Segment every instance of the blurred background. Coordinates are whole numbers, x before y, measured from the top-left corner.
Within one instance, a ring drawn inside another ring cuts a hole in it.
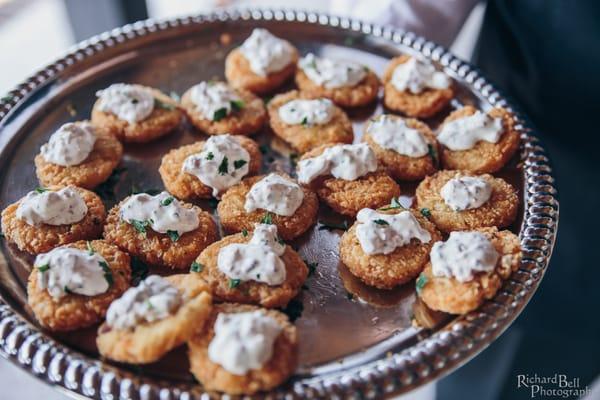
[[[597,151],[600,132],[596,119],[600,113],[600,2],[589,0],[488,0],[299,0],[295,1],[151,0],[0,0],[0,96],[4,94],[38,69],[57,58],[80,40],[136,20],[205,12],[229,6],[298,8],[348,16],[413,31],[449,48],[458,56],[478,66],[483,73],[530,116],[550,154],[560,191],[561,213],[558,240],[551,264],[539,290],[521,316],[495,343],[469,363],[442,380],[403,397],[413,399],[510,399],[531,398],[529,393],[517,388],[517,374],[545,376],[565,374],[591,389],[585,399],[600,399],[600,289],[600,269],[596,255],[600,222],[600,184]],[[38,382],[0,358],[0,399],[66,399],[63,395]]]

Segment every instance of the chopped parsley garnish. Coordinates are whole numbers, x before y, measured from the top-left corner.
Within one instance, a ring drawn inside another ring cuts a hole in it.
[[[287,245],[286,244],[284,240],[282,238],[278,237],[276,239],[279,244],[283,246]]]
[[[308,121],[307,117],[304,117],[301,122],[301,123],[303,126],[307,126],[308,125]]]
[[[390,205],[385,207],[380,208],[379,210],[383,211],[399,209],[403,209],[404,208],[399,201],[400,200],[396,198],[392,198]]]
[[[434,165],[436,165],[438,164],[438,160],[437,153],[435,149],[432,144],[428,144],[428,153],[431,158]]]
[[[241,280],[239,279],[229,279],[229,288],[233,289],[238,287],[241,283]]]
[[[309,274],[307,275],[311,276],[315,272],[317,267],[318,267],[318,262],[309,262],[305,260],[304,261],[307,266],[309,270]]]
[[[304,307],[303,308],[303,303],[298,299],[292,299],[285,308],[281,309],[282,312],[286,314],[291,322],[293,322],[299,318],[302,314]]]
[[[243,167],[246,163],[247,165],[247,161],[242,159],[239,159],[234,161],[234,165],[235,169],[239,169]]]
[[[348,292],[346,294],[347,299],[351,301],[353,300],[354,296],[352,293]]]
[[[172,242],[176,242],[180,237],[179,233],[177,231],[171,230],[167,230],[167,234],[171,240]]]
[[[104,261],[100,261],[99,264],[101,268],[102,268],[104,272],[104,276],[110,287],[111,286],[112,286],[114,282],[112,272],[107,262]]]
[[[260,145],[259,148],[260,152],[264,155],[268,153],[270,151],[270,147],[267,145]]]
[[[146,228],[151,224],[150,220],[143,220],[145,221],[131,219],[133,220],[128,221],[138,232],[142,234],[146,234]]]
[[[203,269],[205,267],[201,264],[195,261],[191,263],[190,272],[201,272]]]
[[[49,264],[46,264],[42,265],[37,267],[37,268],[39,272],[43,272],[47,271],[50,267]]]
[[[232,100],[230,103],[232,110],[236,111],[240,111],[244,106],[244,102],[241,100]]]
[[[149,310],[150,308],[150,310],[154,308],[154,307],[150,300],[147,300],[146,303],[148,307]]]
[[[382,219],[377,219],[372,221],[374,222],[374,223],[378,225],[388,225],[390,224],[386,221]]]
[[[263,217],[260,222],[260,223],[265,224],[273,224],[272,218],[272,214],[269,212],[267,212]]]
[[[206,155],[206,160],[212,160],[214,158],[214,154],[212,152],[208,152],[207,157]]]
[[[74,293],[74,292],[65,285],[64,288],[64,292],[71,295],[76,293]]]
[[[218,170],[219,174],[224,175],[228,173],[228,158],[225,156],[224,156],[221,163],[218,168]]]
[[[216,209],[218,205],[219,200],[213,197],[211,197],[208,201],[209,205],[212,209]]]
[[[416,290],[420,295],[420,293],[427,282],[428,281],[426,276],[424,274],[420,274],[416,281]]]
[[[165,102],[162,101],[156,98],[155,97],[154,105],[156,108],[160,108],[168,110],[173,110],[177,107],[175,105]]]
[[[213,114],[213,121],[217,122],[226,117],[227,115],[227,108],[223,107],[216,110]]]
[[[124,168],[119,168],[115,169],[108,179],[97,187],[96,186],[95,192],[104,200],[115,200],[115,187],[119,181],[122,174],[128,169]]]
[[[93,255],[95,252],[95,250],[94,250],[90,241],[88,241],[86,242],[87,248],[89,255]]]
[[[147,264],[146,264],[136,257],[131,257],[132,280],[132,285],[135,286],[141,281],[146,278],[149,272],[149,268]]]
[[[247,229],[243,229],[242,231],[242,235],[245,237],[249,236],[248,235],[248,231]]]
[[[423,216],[429,219],[431,216],[431,212],[429,208],[421,208],[420,211]]]
[[[320,227],[319,225],[318,230],[347,230],[349,226],[347,221],[345,220],[341,223],[336,223],[324,221],[319,221]]]
[[[174,200],[174,198],[172,197],[168,197],[162,200],[161,200],[160,204],[163,206],[167,206],[171,204]]]
[[[35,192],[39,193],[43,193],[47,191],[48,191],[48,189],[41,187],[37,187],[36,189],[35,187]]]

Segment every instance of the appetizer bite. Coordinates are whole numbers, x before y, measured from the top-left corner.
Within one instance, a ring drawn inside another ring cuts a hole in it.
[[[369,208],[362,209],[357,215],[355,224],[343,234],[340,244],[340,257],[351,273],[367,284],[382,289],[390,289],[414,279],[423,269],[425,265],[429,260],[429,252],[433,244],[441,239],[441,235],[432,223],[415,210],[406,210],[397,206],[390,206],[377,211]]]
[[[423,118],[433,116],[447,106],[454,96],[451,79],[442,72],[436,71],[435,67],[431,62],[406,55],[402,55],[391,60],[384,74],[383,80],[384,84],[384,105],[391,110],[400,112],[410,117]]]
[[[80,241],[56,248],[47,253],[39,254],[36,258],[29,277],[27,289],[28,303],[38,321],[44,328],[54,331],[69,331],[91,326],[104,319],[107,310],[111,302],[127,290],[131,278],[130,257],[116,247],[101,240],[90,241]]]
[[[316,98],[294,90],[290,92],[275,96],[269,103],[268,107],[270,123],[274,133],[298,151],[303,153],[321,145],[337,143],[352,143],[354,137],[352,124],[345,112],[334,104],[331,100],[324,98]]]
[[[232,186],[239,183],[243,177],[257,174],[261,169],[262,157],[258,144],[251,139],[241,136],[226,135],[213,136],[205,141],[200,141],[174,149],[163,156],[159,170],[163,183],[168,191],[178,198],[185,200],[214,197],[219,198],[222,193]]]
[[[107,180],[121,160],[123,148],[120,142],[106,129],[94,126],[86,120],[65,124],[52,134],[48,142],[40,147],[40,152],[34,159],[38,180],[44,186],[52,186],[57,185],[62,186],[73,185],[88,189],[92,189]]]
[[[265,29],[256,27],[240,47],[236,48],[229,53],[225,61],[225,75],[228,81],[233,87],[245,89],[257,94],[263,94],[273,91],[294,75],[298,58],[298,52],[292,44],[275,36]]]
[[[169,351],[183,344],[197,332],[201,331],[210,314],[212,303],[212,297],[197,283],[190,285],[185,275],[175,275],[164,278],[157,275],[150,275],[138,285],[127,290],[122,296],[111,303],[106,314],[106,322],[99,327],[96,342],[99,351],[102,356],[119,362],[144,364],[156,361]]]
[[[319,197],[323,201],[335,211],[345,215],[354,216],[363,208],[378,208],[390,203],[391,199],[400,195],[400,187],[383,169],[379,168],[375,154],[366,143],[347,145],[325,145],[318,147],[303,155],[298,164],[297,172],[299,183],[313,188]]]
[[[135,84],[116,83],[96,93],[98,99],[93,107],[91,119],[94,125],[106,129],[123,142],[145,143],[163,136],[171,132],[180,124],[183,114],[179,109],[177,102],[157,89]]]
[[[292,240],[307,231],[316,221],[319,203],[316,195],[311,191],[298,185],[293,179],[288,176],[276,173],[265,175],[247,178],[225,192],[217,207],[217,210],[221,224],[226,231],[231,232],[251,231],[257,222],[271,223],[277,226],[280,237],[285,240]]]
[[[203,81],[189,89],[182,95],[181,105],[193,125],[204,133],[211,135],[216,135],[229,133],[235,135],[252,135],[262,128],[267,118],[265,107],[263,101],[249,91],[241,88],[235,89],[223,82],[213,81]]]
[[[486,114],[471,106],[467,106],[455,111],[450,114],[439,129],[437,138],[442,147],[441,156],[441,162],[444,168],[470,171],[476,173],[493,173],[502,168],[511,158],[519,148],[520,140],[520,135],[514,127],[514,121],[510,113],[501,108],[493,108]]]
[[[313,97],[324,97],[330,99],[341,107],[354,107],[367,105],[376,99],[380,84],[379,80],[375,73],[365,66],[351,61],[319,57],[310,53],[300,59],[295,77],[296,83],[301,91]]]
[[[405,119],[401,117],[389,114],[384,114],[370,120],[366,128],[363,139],[371,148],[375,154],[378,161],[395,180],[414,181],[420,180],[436,171],[438,162],[437,158],[438,146],[434,135],[426,124],[415,119]]]
[[[206,390],[223,392],[233,395],[251,394],[272,389],[279,385],[289,378],[297,366],[298,341],[296,327],[290,323],[286,315],[274,310],[265,310],[253,306],[233,304],[219,304],[214,307],[210,317],[201,332],[188,341],[190,368],[192,373],[202,384]]]
[[[430,260],[416,282],[417,294],[429,308],[452,314],[464,314],[478,308],[484,301],[493,297],[507,278],[519,267],[522,256],[518,237],[509,231],[499,231],[495,228],[482,228],[474,231],[452,232],[447,241],[435,243],[431,251]]]
[[[144,193],[129,196],[110,210],[104,229],[104,238],[108,241],[115,244],[132,255],[151,265],[158,266],[164,266],[174,269],[188,269],[190,264],[206,246],[218,239],[217,227],[210,214],[191,204],[180,202],[166,191],[154,196]]]
[[[94,193],[85,189],[72,186],[64,187],[53,186],[48,188],[37,188],[16,202],[8,206],[2,213],[2,231],[8,241],[17,245],[20,250],[35,254],[47,252],[56,247],[81,240],[89,240],[99,238],[102,232],[102,227],[106,217],[105,208],[100,198]]]
[[[518,211],[519,200],[515,189],[503,179],[494,177],[488,174],[478,175],[463,171],[450,171],[444,170],[424,179],[416,189],[415,197],[416,207],[430,216],[431,221],[443,232],[449,232],[457,230],[468,230],[483,227],[490,227],[494,226],[500,228],[509,226],[515,219]]]
[[[223,301],[250,304],[256,304],[268,308],[285,307],[290,300],[298,294],[308,275],[308,269],[301,257],[289,246],[279,238],[276,225],[256,224],[253,231],[228,236],[209,246],[202,252],[191,267],[192,275],[206,282],[210,288],[213,295]]]

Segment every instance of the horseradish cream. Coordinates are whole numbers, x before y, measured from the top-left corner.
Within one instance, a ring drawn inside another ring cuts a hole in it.
[[[88,211],[88,207],[79,192],[72,187],[66,187],[56,191],[52,191],[40,188],[30,192],[20,201],[16,213],[16,217],[33,226],[37,226],[41,224],[56,225],[67,225],[79,222],[84,218]]]
[[[278,72],[287,66],[293,61],[294,49],[288,42],[273,35],[267,30],[260,28],[255,28],[249,38],[241,45],[240,50],[249,63],[251,71],[260,76],[266,76],[271,73]]]
[[[310,100],[304,99],[296,99],[290,101],[279,107],[278,114],[282,121],[289,125],[302,125],[306,126],[313,125],[322,125],[326,124],[333,118],[334,108],[332,101],[328,99],[314,99]]]
[[[353,87],[362,81],[366,75],[367,70],[364,66],[354,62],[348,61],[329,59],[331,58],[316,57],[314,54],[310,53],[299,60],[299,66],[311,81],[320,86],[331,89],[345,87]]]
[[[367,131],[378,145],[385,149],[413,158],[417,158],[425,156],[429,151],[429,146],[423,135],[417,129],[409,128],[404,119],[388,115],[383,115],[370,123],[367,128]]]
[[[116,115],[120,119],[126,121],[131,124],[141,121],[148,117],[153,112],[155,100],[151,90],[140,85],[118,83],[112,85],[105,89],[101,90],[96,93],[100,100],[97,106],[99,110]]]
[[[41,155],[47,162],[62,166],[71,166],[80,164],[86,159],[92,151],[96,140],[96,136],[92,125],[83,121],[82,123],[67,123],[63,125],[55,132],[51,136],[48,142],[41,146]]]
[[[455,211],[461,211],[480,207],[488,201],[492,192],[492,187],[486,180],[478,177],[471,177],[465,176],[451,179],[441,188],[440,194],[446,204]]]
[[[246,212],[251,212],[258,209],[262,209],[283,216],[292,216],[302,203],[304,196],[302,188],[294,182],[272,172],[254,184],[246,196],[245,205]]]
[[[299,161],[297,171],[299,183],[307,184],[319,176],[326,175],[331,175],[336,178],[351,181],[376,170],[377,168],[377,160],[375,155],[369,146],[365,143],[353,144],[336,145],[328,148],[319,156]]]
[[[451,150],[467,150],[473,148],[477,142],[482,141],[493,143],[497,143],[501,138],[503,130],[502,118],[491,118],[486,114],[478,110],[475,114],[457,119],[446,123],[442,126],[441,130],[437,137],[438,141]]]
[[[236,91],[224,82],[206,82],[204,81],[190,88],[190,98],[196,107],[197,111],[206,119],[213,120],[218,120],[227,116],[234,110],[242,107],[243,103]]]
[[[408,91],[414,94],[419,94],[428,88],[435,89],[447,89],[450,85],[450,78],[442,72],[436,71],[435,67],[429,61],[421,60],[411,57],[410,59],[396,67],[393,72],[391,80],[391,84],[399,91]]]

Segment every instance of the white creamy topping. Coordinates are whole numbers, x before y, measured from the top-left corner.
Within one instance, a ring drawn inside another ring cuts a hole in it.
[[[266,76],[270,73],[278,72],[287,66],[292,62],[294,51],[293,47],[286,41],[276,37],[266,30],[261,28],[256,28],[240,47],[240,51],[248,61],[250,65],[250,69],[256,74],[260,76]]]
[[[187,157],[183,164],[182,171],[197,177],[202,183],[212,188],[214,197],[218,197],[221,192],[238,183],[249,172],[250,154],[234,137],[227,134],[223,135],[211,136],[205,143],[200,153],[193,154]]]
[[[320,86],[327,88],[332,88],[351,87],[356,85],[362,81],[366,75],[367,70],[364,66],[354,62],[317,57],[314,54],[310,53],[299,60],[299,66],[312,82]]]
[[[455,211],[459,211],[477,208],[481,206],[489,200],[492,192],[492,187],[486,180],[478,177],[473,177],[463,176],[465,177],[454,178],[448,181],[441,189],[440,194],[446,204]]]
[[[66,187],[56,191],[52,191],[44,189],[37,189],[28,193],[19,203],[16,213],[17,218],[26,221],[29,225],[36,226],[41,224],[56,225],[67,225],[79,222],[84,218],[88,211],[88,207],[79,192],[71,187]]]
[[[278,322],[273,318],[267,315],[262,311],[258,311],[225,314],[221,312],[217,317],[214,327],[215,334],[208,347],[208,356],[211,361],[222,366],[226,370],[235,375],[245,375],[249,370],[259,369],[270,360],[273,354],[273,346],[282,329]]]
[[[190,96],[191,101],[195,104],[196,108],[206,119],[213,120],[218,120],[230,114],[234,110],[244,105],[236,91],[224,82],[203,82],[191,87]],[[224,115],[219,115],[220,112]]]
[[[491,118],[486,114],[478,110],[475,114],[461,118],[445,123],[437,137],[438,141],[451,150],[467,150],[473,148],[477,142],[482,141],[493,143],[497,143],[501,138],[503,131],[502,118]]]
[[[328,148],[319,156],[302,160],[298,164],[297,172],[299,182],[303,184],[308,184],[317,177],[323,175],[331,175],[336,178],[351,181],[376,170],[377,168],[377,160],[375,155],[369,146],[365,143],[360,144],[344,145],[336,145]]]
[[[304,193],[300,186],[294,182],[274,173],[271,173],[254,184],[246,196],[245,205],[246,212],[251,212],[258,209],[262,209],[283,216],[292,216],[301,204],[304,198]]]
[[[111,85],[107,88],[96,93],[100,100],[98,104],[98,109],[104,112],[115,114],[120,119],[132,124],[143,120],[151,114],[154,108],[155,99],[151,91],[147,88],[140,85],[119,83]]]
[[[380,213],[372,209],[366,208],[359,211],[356,218],[358,225],[356,229],[356,234],[359,242],[364,252],[370,255],[377,254],[390,254],[398,247],[404,246],[410,243],[414,237],[423,243],[428,243],[431,239],[431,235],[427,230],[423,229],[413,214],[408,211],[403,211],[397,214],[388,214]]]
[[[427,88],[436,89],[447,89],[450,85],[450,78],[442,72],[436,71],[435,67],[429,61],[421,60],[411,57],[410,59],[396,67],[393,72],[391,80],[392,85],[399,91],[409,91],[414,94],[418,94]]]
[[[144,193],[133,195],[121,206],[120,211],[121,219],[135,226],[149,226],[156,232],[162,233],[175,232],[180,235],[180,234],[194,230],[199,226],[199,218],[197,212],[193,209],[183,207],[180,202],[167,192],[164,191],[155,196]]]
[[[433,275],[440,277],[454,278],[461,282],[466,282],[472,280],[476,272],[489,272],[493,271],[499,258],[499,254],[485,235],[479,232],[452,232],[446,242],[436,242],[433,246],[430,255]]]
[[[51,136],[48,142],[41,146],[41,155],[47,162],[63,166],[71,166],[80,164],[87,158],[93,149],[96,140],[96,136],[92,125],[88,123],[83,122],[78,124],[74,123],[68,123],[63,125],[55,132]]]
[[[40,288],[46,289],[53,298],[58,299],[68,294],[73,293],[88,296],[94,296],[106,292],[112,281],[112,274],[106,260],[97,253],[86,250],[64,247],[59,247],[47,253],[37,255],[33,266],[38,269],[38,284]]]
[[[279,107],[278,114],[282,121],[289,125],[322,125],[326,124],[333,118],[334,108],[332,101],[328,99],[315,99],[311,100],[301,99],[296,99],[290,101]]]
[[[111,303],[107,311],[106,318],[107,325],[118,330],[126,330],[135,328],[139,324],[157,321],[164,319],[176,313],[183,301],[182,297],[177,288],[171,285],[169,281],[157,275],[151,275],[139,283],[138,286],[129,288],[122,296]]]
[[[217,260],[217,265],[218,269],[231,279],[238,279],[242,281],[247,281],[251,280],[265,283],[271,286],[282,284],[285,280],[286,276],[286,271],[284,261],[279,257],[285,253],[285,244],[279,242],[276,225],[256,224],[251,240],[247,243],[236,243],[228,245],[220,249]]]
[[[399,154],[414,158],[422,157],[428,154],[429,148],[428,143],[423,136],[417,129],[409,128],[404,119],[388,115],[384,115],[371,122],[368,126],[367,131],[376,143],[385,149],[391,150]]]

